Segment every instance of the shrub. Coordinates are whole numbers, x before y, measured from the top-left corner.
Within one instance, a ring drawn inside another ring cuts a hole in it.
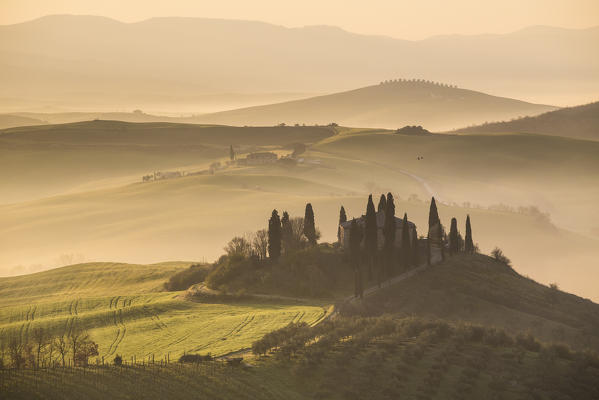
[[[123,362],[122,356],[118,354],[114,357],[114,358],[113,362],[115,366],[121,366]]]
[[[255,274],[248,274],[248,272],[252,272],[260,266],[260,261],[255,257],[247,258],[239,254],[233,254],[235,255],[221,257],[214,266],[212,271],[207,275],[205,281],[208,287],[214,289],[218,289],[226,285],[227,287],[233,280],[241,280],[242,285],[240,287],[249,286],[245,280],[248,279],[252,280],[256,278]]]
[[[516,337],[516,344],[525,349],[529,351],[535,352],[539,352],[541,349],[541,343],[536,340],[530,333],[529,333],[525,335],[523,334],[518,334]]]
[[[190,286],[204,281],[207,275],[208,275],[209,269],[206,265],[195,264],[184,270],[180,271],[176,273],[170,277],[168,282],[165,283],[165,289],[169,291],[187,290]]]
[[[208,361],[212,361],[214,359],[213,358],[210,353],[209,353],[205,355],[197,354],[186,354],[182,355],[179,359],[179,363],[196,363]]]
[[[509,258],[506,257],[500,248],[496,247],[495,247],[491,254],[496,261],[506,265],[507,266],[511,266],[511,262]]]
[[[573,355],[570,349],[567,345],[563,344],[551,344],[548,349],[552,352],[556,354],[559,358],[566,359],[572,359]]]

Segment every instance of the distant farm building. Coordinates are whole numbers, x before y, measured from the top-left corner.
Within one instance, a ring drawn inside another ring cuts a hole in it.
[[[350,231],[352,220],[347,220],[349,221],[340,224],[339,242],[345,249],[349,249],[350,241]],[[385,214],[383,210],[376,213],[377,229],[377,240],[378,248],[381,249],[384,243],[384,238],[383,229],[385,221]],[[402,239],[402,230],[404,222],[402,218],[395,217],[395,241],[394,245],[397,249],[401,247]],[[417,237],[416,225],[408,220],[411,241]],[[365,228],[366,219],[365,214],[355,220],[359,226],[363,229]]]
[[[259,165],[272,164],[276,162],[278,158],[277,154],[270,152],[256,152],[248,154],[245,158],[237,160],[239,165]]]

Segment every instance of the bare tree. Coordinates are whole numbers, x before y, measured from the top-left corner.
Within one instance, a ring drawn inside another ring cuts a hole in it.
[[[266,229],[263,229],[256,232],[253,236],[252,243],[253,251],[261,260],[266,259],[267,255],[268,245],[268,233]]]
[[[77,355],[81,348],[84,341],[90,337],[87,332],[83,330],[73,328],[68,337],[68,342],[72,355],[73,361],[73,365],[75,365]]]
[[[64,337],[65,336],[61,336],[54,339],[54,346],[61,357],[63,368],[65,365],[65,359],[68,352],[69,347],[67,342]]]
[[[11,366],[14,368],[21,368],[25,366],[26,360],[23,356],[24,344],[19,337],[15,336],[11,336],[8,340],[8,350],[9,356],[11,360]]]
[[[55,340],[51,338],[50,338],[47,343],[47,348],[46,352],[48,361],[48,366],[53,366],[53,357],[55,349]]]
[[[48,343],[48,336],[45,330],[41,327],[35,327],[32,334],[34,342],[36,354],[36,367],[39,368],[40,364],[41,355],[44,349]]]
[[[230,256],[237,255],[250,256],[252,251],[252,247],[250,242],[246,238],[237,236],[232,239],[224,248],[225,252]]]

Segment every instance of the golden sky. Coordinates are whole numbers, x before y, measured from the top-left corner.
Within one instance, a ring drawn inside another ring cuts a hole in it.
[[[409,39],[421,39],[432,35],[447,34],[507,33],[532,25],[547,25],[571,28],[583,28],[599,25],[599,0],[374,0],[216,0],[210,1],[198,0],[0,0],[0,24],[12,24],[51,14],[80,14],[103,15],[127,22],[134,22],[153,17],[168,16],[180,16],[256,20],[292,27],[308,25],[334,25],[356,33],[388,35],[393,37]]]

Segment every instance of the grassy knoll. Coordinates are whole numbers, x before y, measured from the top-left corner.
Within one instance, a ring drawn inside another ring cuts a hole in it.
[[[454,322],[467,321],[487,326],[499,327],[513,333],[530,332],[543,341],[565,343],[574,348],[599,350],[599,305],[588,300],[538,283],[520,275],[513,269],[484,255],[458,255],[392,287],[386,288],[367,299],[363,304],[349,307],[346,311],[351,314],[355,312],[367,315],[378,315],[389,313],[399,316],[415,315],[432,318],[440,318]]]
[[[245,348],[266,333],[294,321],[313,323],[324,315],[323,307],[317,303],[292,303],[254,302],[230,304],[220,303],[201,303],[184,300],[181,292],[160,292],[169,275],[188,266],[190,263],[170,263],[145,266],[101,263],[71,266],[31,275],[0,279],[0,331],[5,339],[13,335],[29,339],[35,327],[44,327],[55,335],[62,335],[77,327],[88,329],[93,339],[98,343],[100,356],[112,358],[116,354],[143,359],[152,353],[157,359],[170,353],[171,357],[176,357],[185,352],[198,352],[219,355]]]

